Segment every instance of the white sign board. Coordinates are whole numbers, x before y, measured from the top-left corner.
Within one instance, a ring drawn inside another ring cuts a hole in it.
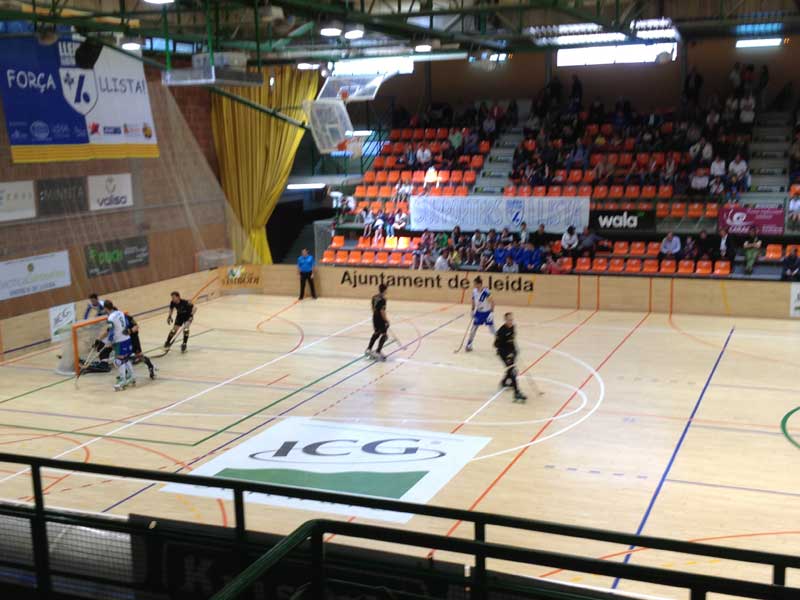
[[[69,255],[68,250],[53,253],[0,262],[0,301],[63,287],[71,286]]]
[[[0,182],[0,222],[34,218],[36,215],[36,211],[33,181],[14,181],[12,182]]]
[[[419,503],[426,503],[446,484],[489,442],[491,438],[335,422],[305,418],[288,418],[194,470],[191,474],[225,478],[238,479]],[[268,495],[247,494],[247,501],[276,506],[384,520],[402,523],[410,519],[412,515]],[[215,498],[230,499],[233,495],[225,490],[173,484],[168,484],[162,491]]]
[[[130,173],[92,176],[87,177],[88,183],[89,207],[92,211],[129,207],[133,205],[132,178]]]
[[[75,303],[69,303],[57,306],[54,306],[49,309],[49,314],[51,341],[55,342],[67,339],[71,336],[71,331],[72,325],[76,322]]]
[[[800,318],[800,283],[792,283],[790,290],[790,317],[796,318]]]
[[[516,197],[471,195],[469,196],[411,196],[409,205],[410,229],[420,231],[425,229],[449,231],[458,225],[464,231],[486,230],[493,229],[500,230],[507,227],[511,230],[518,230],[521,223],[525,221],[531,231],[543,223],[547,232],[562,234],[571,224],[579,230],[589,224],[589,197]]]

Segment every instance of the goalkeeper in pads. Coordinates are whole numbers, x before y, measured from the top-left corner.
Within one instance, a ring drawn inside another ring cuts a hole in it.
[[[517,379],[516,360],[518,354],[515,342],[515,332],[512,313],[509,312],[504,314],[505,320],[504,324],[496,332],[494,345],[500,358],[506,367],[505,375],[501,383],[501,387],[512,387],[514,391],[514,402],[524,403],[528,398],[519,390]]]
[[[169,315],[167,321],[167,325],[173,325],[164,345],[165,351],[170,348],[180,328],[183,327],[183,340],[181,346],[181,351],[186,353],[188,341],[190,334],[189,330],[194,316],[196,312],[196,307],[188,300],[182,299],[179,292],[175,291],[171,293],[171,299],[169,307]],[[177,314],[173,322],[173,311]]]

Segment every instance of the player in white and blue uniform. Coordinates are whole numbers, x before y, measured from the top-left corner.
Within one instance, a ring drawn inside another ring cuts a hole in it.
[[[106,312],[104,305],[104,300],[98,298],[97,293],[90,293],[87,300],[89,300],[84,313],[83,320],[104,316]]]
[[[134,376],[131,360],[133,352],[130,334],[127,324],[127,319],[124,313],[115,307],[111,301],[105,301],[104,306],[107,313],[108,333],[104,341],[107,347],[112,346],[115,354],[114,362],[118,369],[118,375],[114,390],[118,391],[136,383]]]
[[[494,337],[495,333],[493,314],[495,304],[489,289],[483,286],[482,278],[479,276],[474,279],[475,286],[472,292],[472,314],[473,322],[465,349],[468,352],[472,351],[472,344],[479,326],[486,325]]]

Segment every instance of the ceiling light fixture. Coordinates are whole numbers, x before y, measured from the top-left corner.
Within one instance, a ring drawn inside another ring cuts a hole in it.
[[[736,48],[751,48],[772,47],[776,47],[782,45],[784,39],[780,38],[758,38],[754,39],[741,39],[736,41]]]
[[[431,52],[432,50],[432,45],[428,43],[422,43],[424,44],[419,44],[415,46],[414,51],[420,53],[424,53]]]
[[[361,25],[350,25],[344,33],[344,37],[349,40],[357,40],[363,38],[365,33],[364,27]]]
[[[320,31],[320,35],[324,37],[338,37],[342,35],[342,26],[340,22],[333,21],[321,27]]]
[[[120,45],[120,49],[130,52],[136,52],[141,50],[143,44],[141,39],[133,37],[122,38]]]
[[[300,70],[318,70],[320,66],[319,64],[315,63],[309,63],[303,62],[297,64],[297,69]]]
[[[174,3],[174,0],[145,0],[146,3],[159,5],[170,4]]]
[[[327,185],[324,183],[319,183],[314,182],[310,183],[306,183],[288,184],[287,187],[288,190],[313,190],[322,189]]]

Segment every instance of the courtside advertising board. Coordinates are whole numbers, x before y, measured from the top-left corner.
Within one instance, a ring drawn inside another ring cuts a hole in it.
[[[191,474],[267,483],[426,504],[489,442],[490,438],[416,430],[373,426],[359,423],[345,423],[303,418],[288,418],[194,470]],[[247,493],[246,501],[276,506],[405,523],[412,515],[344,505],[294,499],[270,495]],[[174,484],[168,484],[162,491],[230,500],[233,493],[222,490]]]

